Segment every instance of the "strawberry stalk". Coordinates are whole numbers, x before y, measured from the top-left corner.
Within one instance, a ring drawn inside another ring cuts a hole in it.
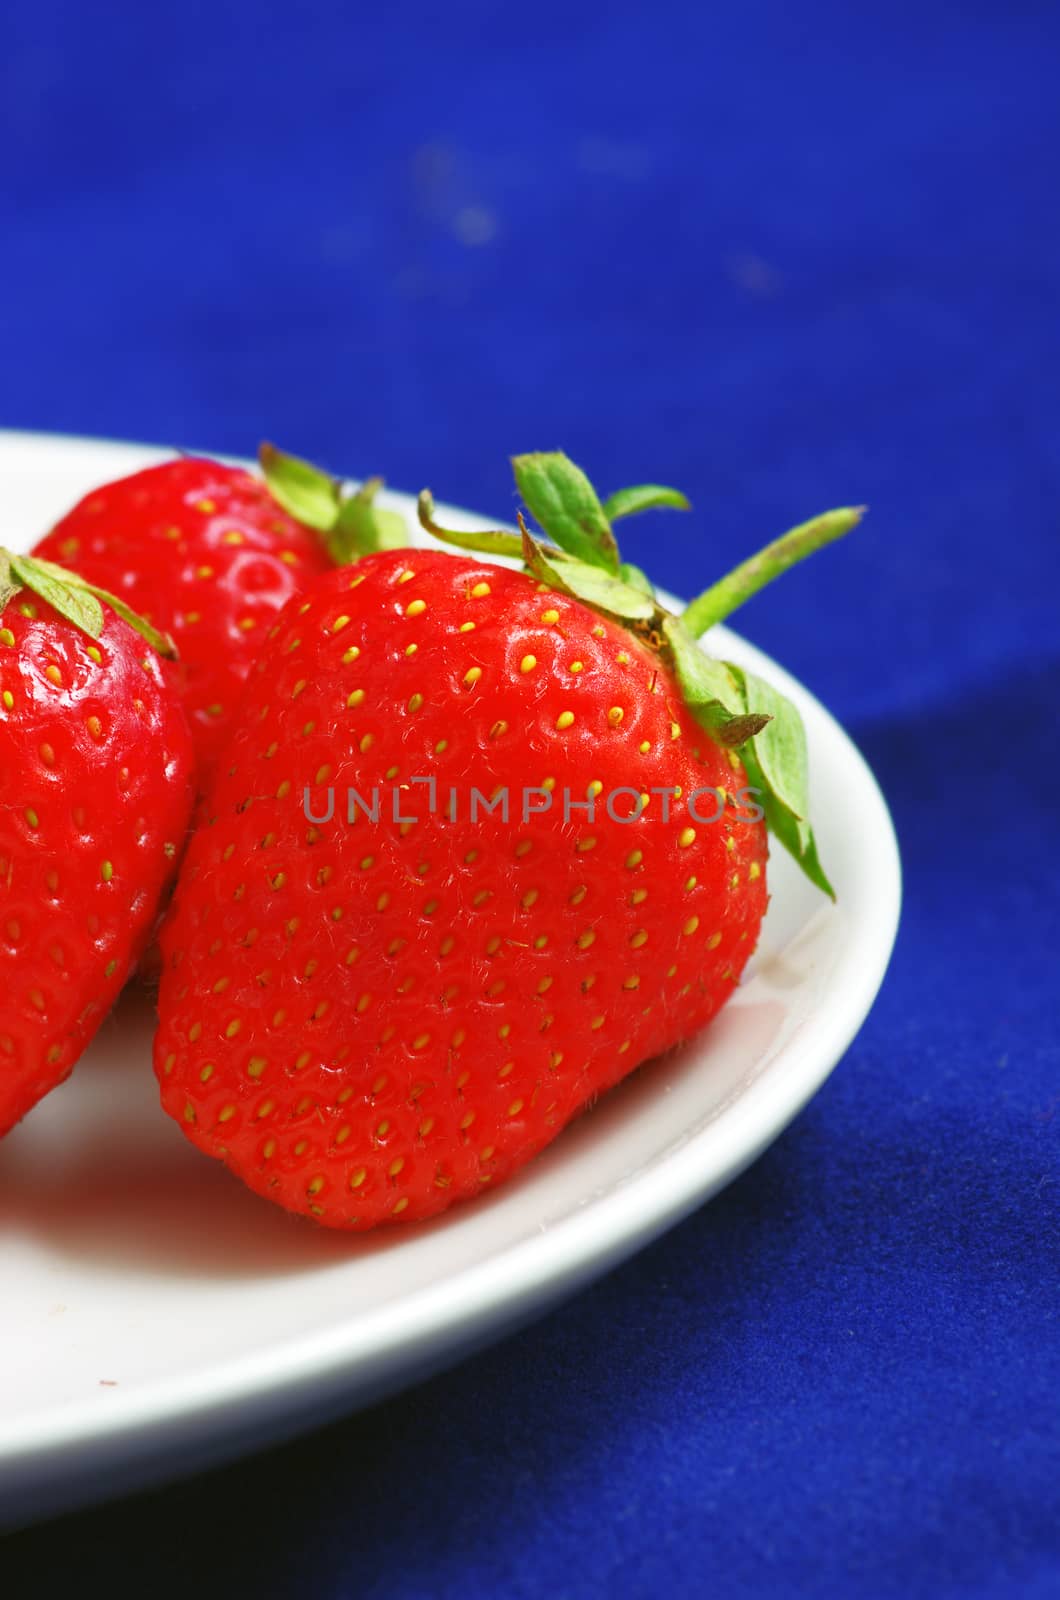
[[[838,508],[795,527],[710,586],[678,616],[665,611],[643,571],[622,560],[612,523],[624,516],[658,508],[690,509],[681,492],[655,484],[620,490],[601,502],[585,474],[560,451],[515,456],[512,465],[521,496],[549,542],[536,538],[519,511],[519,536],[503,529],[472,532],[446,529],[437,522],[429,490],[419,497],[419,519],[426,530],[447,543],[495,557],[520,558],[541,584],[574,598],[627,628],[662,657],[673,671],[690,712],[716,742],[738,752],[751,785],[758,791],[768,828],[790,852],[813,883],[834,899],[834,891],[821,865],[810,823],[806,740],[801,718],[789,701],[765,681],[731,663],[711,659],[696,642],[700,636],[792,566],[856,527],[865,508]]]
[[[687,606],[681,617],[685,630],[697,639],[710,628],[727,617],[760,590],[793,566],[857,526],[865,512],[866,507],[847,507],[829,511],[788,531],[711,586]]]

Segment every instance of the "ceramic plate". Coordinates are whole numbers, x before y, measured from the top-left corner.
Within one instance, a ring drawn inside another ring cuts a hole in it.
[[[0,1519],[9,1524],[193,1469],[340,1414],[453,1360],[542,1311],[643,1246],[729,1182],[772,1141],[831,1072],[867,1014],[887,966],[898,920],[901,876],[892,825],[872,775],[850,740],[816,701],[774,663],[726,629],[715,630],[711,647],[778,684],[804,714],[811,756],[816,829],[839,899],[832,908],[778,850],[770,866],[772,901],[759,951],[727,1009],[693,1044],[643,1070],[568,1130],[516,1182],[427,1226],[355,1239],[317,1231],[262,1202],[190,1146],[159,1109],[150,1061],[151,1013],[143,994],[128,993],[67,1085],[51,1096],[0,1147]],[[4,542],[24,548],[89,487],[161,458],[158,450],[84,440],[0,432]],[[394,494],[389,503],[412,516],[412,502]]]

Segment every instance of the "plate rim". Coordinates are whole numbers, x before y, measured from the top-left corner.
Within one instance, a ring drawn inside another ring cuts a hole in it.
[[[765,1073],[748,1083],[718,1114],[669,1155],[535,1234],[447,1277],[345,1324],[284,1339],[284,1343],[171,1377],[146,1381],[126,1394],[114,1393],[104,1414],[92,1399],[18,1417],[0,1431],[0,1501],[13,1473],[41,1484],[85,1473],[91,1463],[127,1462],[168,1447],[187,1453],[231,1432],[252,1411],[257,1432],[277,1436],[308,1393],[320,1408],[364,1388],[382,1393],[400,1369],[411,1368],[410,1382],[419,1374],[416,1357],[433,1349],[438,1366],[487,1338],[492,1323],[498,1333],[561,1300],[638,1251],[731,1182],[775,1140],[828,1078],[860,1029],[883,982],[897,934],[902,898],[901,864],[893,822],[876,779],[853,739],[816,697],[778,663],[743,637],[724,627],[711,631],[714,641],[733,640],[839,744],[873,848],[861,857],[874,916],[856,926],[848,949],[828,981],[832,990],[844,973],[843,1004],[801,1028],[782,1046],[783,1076]],[[169,447],[86,435],[0,429],[0,442],[36,449],[80,447],[120,455],[164,455]],[[721,1127],[727,1153],[702,1172],[701,1145],[718,1140]],[[397,509],[414,512],[415,496],[387,489],[386,497]],[[471,525],[486,520],[459,508],[446,507]],[[158,1477],[181,1471],[180,1459],[161,1467]]]

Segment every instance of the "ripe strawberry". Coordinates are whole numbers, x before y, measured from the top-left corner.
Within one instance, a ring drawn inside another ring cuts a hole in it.
[[[151,930],[190,818],[193,754],[186,720],[173,689],[164,681],[155,649],[172,650],[172,644],[130,614],[122,602],[49,565],[0,550],[0,1136],[11,1128],[43,1095],[67,1076],[115,999]]]
[[[180,655],[183,698],[196,747],[200,787],[205,787],[244,679],[274,616],[294,593],[335,564],[388,540],[368,537],[382,530],[393,543],[392,514],[371,512],[376,479],[359,495],[344,500],[336,483],[306,464],[263,445],[261,455],[266,482],[239,467],[183,456],[98,488],[76,505],[36,547],[35,554],[66,566],[121,597],[176,640]]]
[[[692,638],[792,560],[853,525],[857,513],[837,512],[795,531],[694,602],[683,621],[665,614],[638,571],[619,562],[611,520],[681,498],[657,487],[626,491],[602,505],[574,464],[556,455],[516,458],[518,486],[557,549],[529,536],[444,534],[421,499],[424,524],[455,542],[525,559],[529,574],[437,550],[378,554],[321,580],[283,614],[248,685],[202,828],[192,842],[162,938],[164,965],[155,1060],[165,1107],[193,1141],[267,1197],[339,1228],[424,1218],[503,1180],[552,1139],[577,1112],[639,1064],[695,1033],[723,1006],[754,948],[766,902],[766,825],[746,787],[753,783],[772,827],[826,889],[806,820],[802,724],[776,691],[702,654]]]

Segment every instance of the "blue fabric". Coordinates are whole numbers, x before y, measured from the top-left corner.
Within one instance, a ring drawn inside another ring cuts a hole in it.
[[[698,520],[630,524],[629,555],[686,593],[778,530],[828,504],[866,499],[873,513],[859,534],[752,604],[738,625],[809,684],[852,730],[878,772],[901,833],[908,896],[897,953],[878,1005],[838,1072],[784,1138],[730,1190],[633,1262],[528,1332],[327,1433],[195,1482],[6,1541],[0,1562],[49,1594],[61,1575],[163,1591],[289,1596],[1043,1596],[1060,1594],[1057,1272],[1060,1106],[1060,757],[1056,733],[1060,685],[1060,207],[1060,17],[1037,0],[679,3],[351,5],[332,0],[164,5],[13,0],[0,59],[0,423],[248,451],[264,433],[332,465],[505,514],[511,450],[563,445],[606,487],[650,477],[685,487]]]

